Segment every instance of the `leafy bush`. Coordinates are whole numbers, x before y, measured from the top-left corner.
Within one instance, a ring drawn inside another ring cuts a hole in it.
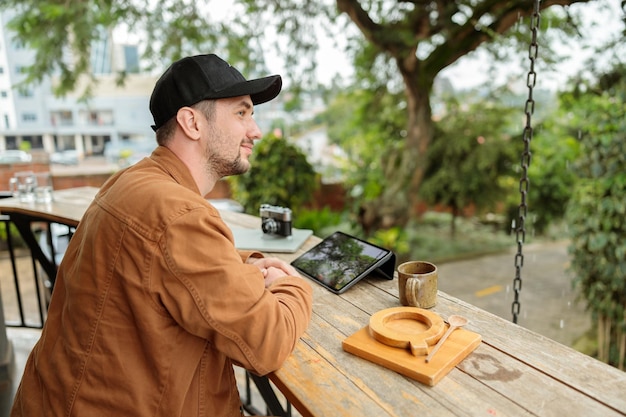
[[[0,222],[0,251],[8,248],[7,230],[7,226],[9,226],[8,229],[10,231],[11,241],[14,248],[25,248],[26,246],[22,238],[14,224],[10,223]]]
[[[623,369],[626,356],[626,239],[626,221],[626,199],[626,133],[625,100],[603,94],[589,97],[579,110],[582,114],[581,120],[586,120],[587,131],[581,131],[581,157],[578,162],[576,171],[580,177],[568,206],[567,215],[571,239],[570,253],[573,257],[571,266],[576,275],[574,282],[580,289],[598,325],[598,359]]]
[[[512,176],[514,164],[519,154],[519,143],[512,140],[514,110],[501,103],[485,100],[478,103],[469,103],[450,98],[446,103],[446,113],[438,123],[432,143],[427,153],[428,161],[419,193],[423,200],[431,206],[440,205],[450,208],[453,214],[450,225],[450,234],[452,238],[456,237],[456,218],[463,214],[463,210],[471,206],[475,207],[479,215],[485,210],[496,210],[499,203],[505,200],[510,189],[506,180]]]
[[[393,227],[388,229],[380,229],[375,232],[374,235],[369,238],[369,241],[382,247],[393,250],[394,252],[400,260],[404,260],[405,256],[409,252],[410,248],[407,235],[405,228],[397,227]]]
[[[268,135],[255,145],[251,159],[251,167],[249,171],[242,175],[230,177],[228,179],[234,199],[243,206],[246,213],[258,215],[260,204],[267,204],[288,207],[297,215],[304,205],[312,199],[318,183],[316,174],[303,153],[294,145],[283,138],[279,138],[273,135]]]
[[[315,235],[323,238],[331,234],[335,231],[344,228],[340,225],[345,221],[345,215],[346,214],[332,211],[329,207],[325,207],[319,210],[302,209],[294,219],[294,227],[313,230]]]

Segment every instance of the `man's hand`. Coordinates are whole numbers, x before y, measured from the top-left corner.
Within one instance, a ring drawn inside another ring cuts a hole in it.
[[[265,286],[267,287],[274,281],[279,278],[286,276],[294,276],[299,277],[301,276],[293,266],[286,262],[277,258],[273,258],[248,258],[247,263],[257,266],[263,274],[265,278]]]

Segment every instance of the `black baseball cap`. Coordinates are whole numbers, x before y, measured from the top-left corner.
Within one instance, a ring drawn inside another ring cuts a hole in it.
[[[270,101],[278,95],[282,87],[282,80],[279,74],[257,79],[246,80],[240,72],[215,54],[207,54],[187,57],[173,63],[158,80],[150,98],[150,108],[155,124],[151,127],[155,131],[175,115],[180,108],[192,105],[206,99],[215,99],[235,97],[249,95],[254,105]]]

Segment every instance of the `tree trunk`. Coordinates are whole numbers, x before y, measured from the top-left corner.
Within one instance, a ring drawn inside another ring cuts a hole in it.
[[[457,207],[453,205],[452,209],[451,218],[451,223],[450,236],[453,241],[456,237],[456,220],[460,212],[460,211]]]
[[[617,339],[619,344],[618,355],[618,369],[623,371],[625,370],[624,366],[624,362],[626,357],[626,332],[622,331],[622,326],[617,325],[617,330],[618,335]]]
[[[601,362],[609,363],[610,345],[611,347],[611,336],[612,322],[611,318],[604,315],[600,315],[598,319],[598,360],[603,361]]]
[[[402,75],[406,91],[408,119],[407,124],[407,133],[403,149],[389,153],[388,159],[384,161],[386,184],[383,192],[377,200],[366,203],[361,207],[360,220],[363,227],[367,234],[375,230],[389,228],[395,226],[404,226],[413,215],[419,200],[419,189],[423,179],[426,158],[425,155],[433,135],[433,126],[430,102],[430,93],[432,88],[433,80],[430,75],[421,73],[418,61],[413,52],[412,59],[396,60]]]

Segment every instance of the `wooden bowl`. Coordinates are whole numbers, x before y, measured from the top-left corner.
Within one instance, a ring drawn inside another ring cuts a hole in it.
[[[369,331],[372,337],[385,345],[402,348],[409,348],[412,354],[416,356],[427,354],[429,346],[435,344],[442,336],[445,330],[445,324],[442,318],[435,313],[427,310],[415,307],[396,307],[379,311],[370,317]]]

